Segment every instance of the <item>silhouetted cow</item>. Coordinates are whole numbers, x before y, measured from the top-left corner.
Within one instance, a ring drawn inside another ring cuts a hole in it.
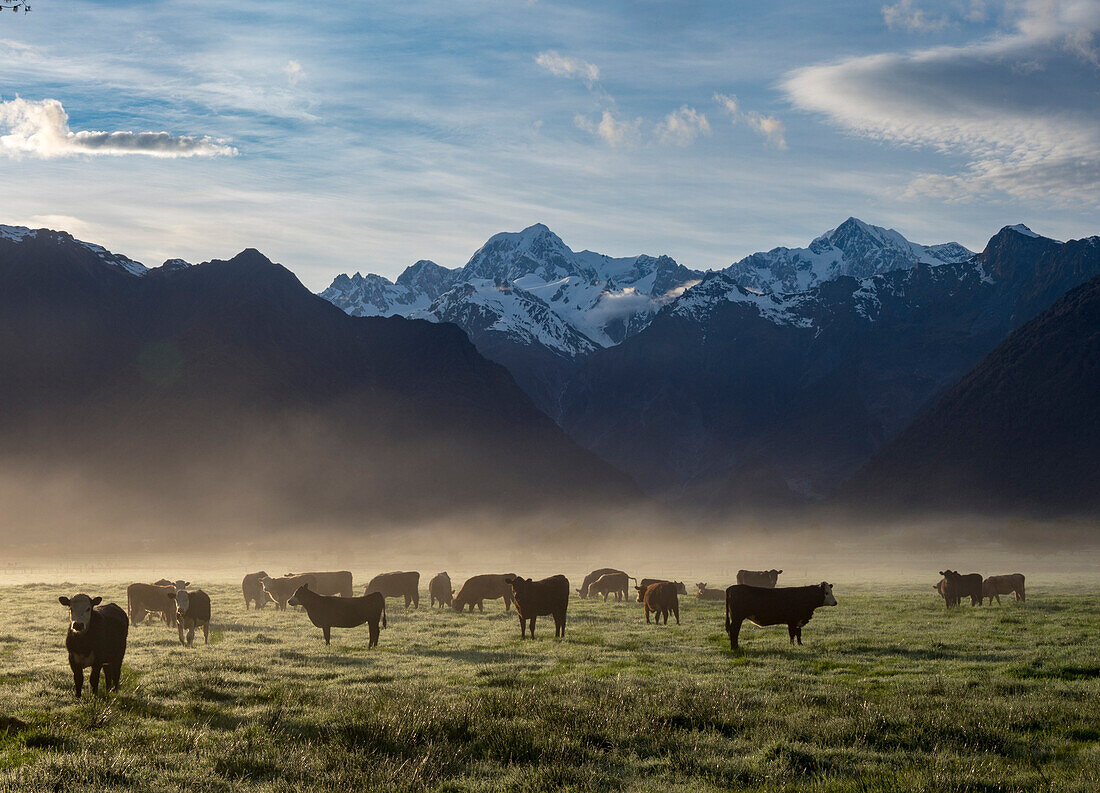
[[[950,585],[946,578],[941,578],[940,582],[932,587],[942,596],[945,603],[946,608],[950,608],[959,605],[959,597],[954,587]]]
[[[245,575],[241,585],[247,611],[251,602],[257,610],[264,608],[269,600],[265,595],[261,580],[269,575],[264,571],[260,571]]]
[[[616,602],[620,602],[626,598],[630,587],[628,574],[621,572],[614,572],[603,575],[589,586],[589,597],[595,597],[602,594],[606,603],[609,594],[614,594]]]
[[[133,583],[127,587],[127,610],[131,624],[136,626],[150,614],[159,614],[165,623],[169,625],[174,624],[175,605],[167,597],[176,591],[172,585],[163,585],[140,583]]]
[[[788,628],[790,643],[802,644],[801,629],[811,619],[816,607],[837,605],[831,584],[823,582],[815,586],[768,588],[739,585],[730,586],[726,591],[726,606],[725,627],[730,639],[731,650],[737,649],[739,632],[743,621],[747,619],[759,626],[786,624]]]
[[[527,623],[529,622],[531,638],[535,636],[536,616],[552,615],[555,623],[555,637],[564,637],[569,596],[569,582],[565,576],[559,574],[537,581],[509,575],[505,580],[511,587],[521,626],[521,639],[526,638]]]
[[[725,589],[708,589],[706,582],[700,582],[696,584],[697,590],[696,597],[701,600],[712,601],[724,601],[725,597]]]
[[[289,605],[304,607],[311,622],[322,629],[326,645],[330,645],[330,632],[332,627],[351,628],[367,623],[369,631],[369,642],[368,649],[377,646],[380,632],[379,625],[380,618],[382,628],[387,627],[385,608],[385,599],[380,593],[376,592],[360,597],[324,596],[312,592],[307,584],[297,589],[289,601]]]
[[[1000,605],[1000,595],[1015,594],[1015,601],[1025,601],[1025,576],[1019,573],[987,577],[983,582],[983,597],[988,598],[991,606],[994,597]]]
[[[613,568],[600,568],[592,571],[584,577],[581,587],[577,591],[578,595],[583,599],[590,597],[590,589],[592,584],[604,575],[618,573],[626,575],[623,571]]]
[[[310,590],[316,594],[325,595],[337,595],[345,597],[354,597],[353,579],[351,571],[314,571],[303,573],[287,573],[286,577],[297,576],[306,576],[310,584]]]
[[[420,573],[415,571],[407,572],[397,571],[377,575],[366,585],[364,593],[379,592],[385,597],[404,597],[406,610],[412,603],[415,609],[419,607],[419,585]]]
[[[509,577],[515,577],[514,573],[506,574],[484,574],[472,576],[462,586],[454,597],[452,606],[455,611],[462,611],[467,605],[472,613],[475,603],[479,610],[483,612],[483,600],[489,599],[503,598],[505,605],[506,611],[510,611],[513,595],[512,589],[505,579]]]
[[[83,669],[91,667],[90,682],[93,695],[97,694],[101,669],[104,673],[107,691],[118,690],[122,664],[125,654],[128,631],[128,616],[120,607],[113,603],[101,606],[102,597],[92,598],[86,594],[81,593],[71,597],[59,596],[59,602],[69,608],[70,620],[65,642],[70,666],[73,673],[76,698],[81,698],[84,680]]]
[[[946,579],[949,593],[953,595],[955,605],[958,605],[961,598],[969,595],[972,606],[981,606],[983,599],[983,577],[979,573],[961,574],[956,571],[946,570],[939,573]]]
[[[437,603],[442,607],[451,606],[454,594],[454,590],[448,573],[445,571],[436,575],[430,580],[429,585],[430,605],[434,607]]]
[[[675,582],[659,581],[650,584],[644,588],[640,585],[636,587],[638,594],[638,601],[643,603],[646,622],[650,623],[650,614],[654,613],[654,623],[661,624],[662,615],[666,626],[669,612],[674,614],[677,626],[680,624],[679,618],[678,599],[679,590]]]
[[[767,571],[739,570],[736,577],[736,583],[740,585],[745,585],[766,588],[775,588],[778,576],[783,570],[772,569]]]
[[[197,627],[201,628],[205,644],[209,643],[209,624],[211,616],[211,604],[209,596],[201,589],[190,592],[182,588],[168,596],[175,601],[175,619],[177,626],[180,643],[189,647],[193,646],[194,634]],[[186,643],[184,639],[185,629],[187,632]]]

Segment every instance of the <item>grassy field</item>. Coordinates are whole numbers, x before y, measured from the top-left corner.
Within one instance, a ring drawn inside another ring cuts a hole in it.
[[[300,791],[305,790],[753,790],[1100,791],[1100,585],[1030,586],[1028,603],[946,611],[928,583],[905,586],[836,585],[837,607],[820,609],[804,631],[805,647],[789,648],[785,628],[743,628],[741,654],[731,654],[722,625],[723,605],[682,598],[682,626],[646,626],[639,604],[572,600],[567,639],[554,640],[552,619],[540,622],[540,639],[521,643],[517,619],[492,600],[484,614],[434,613],[424,606],[408,614],[391,599],[379,649],[367,652],[367,629],[336,630],[330,649],[303,613],[245,612],[238,586],[208,586],[216,613],[209,646],[186,650],[163,624],[132,628],[120,694],[75,700],[63,645],[67,615],[56,596],[83,590],[125,604],[124,586],[36,585],[0,587],[0,790]]]

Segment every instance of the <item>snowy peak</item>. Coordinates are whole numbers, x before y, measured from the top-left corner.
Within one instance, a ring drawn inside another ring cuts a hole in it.
[[[1028,237],[1037,238],[1041,237],[1024,224],[1020,223],[1007,226],[1001,229],[1001,232],[1011,231]]]
[[[505,232],[494,235],[474,254],[461,272],[461,279],[466,281],[474,279],[496,279],[512,281],[526,275],[535,275],[546,281],[579,274],[575,255],[556,234],[540,222],[519,232]]]
[[[143,276],[150,270],[143,265],[123,255],[114,253],[99,245],[78,240],[66,232],[46,229],[30,229],[26,227],[4,225],[0,225],[0,240],[21,244],[39,241],[61,245],[72,244],[90,252],[104,264],[134,276]]]
[[[429,260],[420,260],[407,268],[396,280],[396,285],[404,287],[410,290],[424,293],[433,301],[454,285],[458,272],[441,266]]]

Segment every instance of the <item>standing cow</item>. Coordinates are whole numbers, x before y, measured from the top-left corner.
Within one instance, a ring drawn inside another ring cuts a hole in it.
[[[80,593],[71,597],[59,596],[59,602],[68,608],[70,620],[65,642],[70,666],[74,677],[75,697],[81,698],[84,681],[83,669],[91,667],[90,682],[93,695],[97,694],[101,669],[104,673],[107,691],[118,690],[122,665],[126,648],[129,621],[126,613],[114,602],[100,607],[101,597],[92,598],[86,594]]]
[[[777,581],[778,575],[784,572],[780,569],[773,569],[765,571],[745,570],[738,570],[735,582],[739,585],[745,585],[766,588],[775,588]]]
[[[521,626],[521,640],[526,638],[527,623],[529,622],[531,638],[535,637],[536,616],[552,615],[555,623],[555,638],[564,637],[569,596],[569,580],[561,574],[537,581],[509,575],[505,580],[512,590]]]
[[[623,571],[613,568],[600,568],[592,571],[584,577],[581,586],[577,591],[578,595],[583,599],[589,597],[592,584],[605,575],[610,574],[619,574],[626,575]]]
[[[596,597],[602,595],[605,603],[610,593],[614,595],[616,602],[621,602],[626,598],[630,587],[628,574],[622,572],[606,573],[589,585],[588,593],[590,597]]]
[[[420,573],[415,571],[409,572],[398,571],[376,575],[366,586],[364,593],[379,592],[385,597],[404,597],[406,610],[411,603],[415,609],[419,607],[419,587]]]
[[[369,631],[368,649],[377,646],[380,633],[379,620],[382,628],[386,628],[385,599],[378,591],[361,597],[344,597],[319,595],[311,591],[308,584],[300,586],[289,600],[289,605],[304,607],[311,622],[322,629],[326,645],[330,645],[330,632],[332,627],[351,628],[367,623]]]
[[[306,577],[310,584],[310,588],[314,593],[324,595],[336,595],[344,597],[354,597],[353,578],[351,571],[314,571],[303,573],[287,573],[285,577]]]
[[[487,599],[503,598],[506,612],[510,610],[513,599],[513,591],[505,579],[516,576],[513,572],[506,574],[483,574],[470,577],[462,586],[454,597],[452,604],[454,610],[460,612],[468,605],[471,613],[475,603],[480,611],[484,612],[483,601]]]
[[[269,575],[263,570],[245,575],[242,582],[242,588],[246,609],[249,609],[250,603],[253,604],[256,610],[262,609],[266,606],[268,599],[265,594],[261,581]]]
[[[956,571],[947,570],[939,572],[946,582],[946,588],[955,605],[959,605],[961,598],[969,595],[972,606],[981,606],[983,601],[983,577],[979,573],[961,574]]]
[[[837,605],[831,584],[824,582],[815,586],[791,587],[771,589],[744,585],[732,585],[726,591],[726,606],[725,627],[730,639],[731,650],[737,650],[739,633],[742,623],[747,619],[760,627],[782,624],[787,624],[790,643],[802,645],[801,629],[811,619],[816,607]]]
[[[211,602],[209,596],[201,589],[190,592],[182,588],[168,596],[174,600],[176,612],[175,616],[180,644],[192,648],[196,627],[201,628],[203,634],[204,644],[208,644],[209,624],[211,616]],[[186,643],[184,639],[185,629],[187,632]]]
[[[643,603],[644,611],[647,625],[650,621],[650,614],[654,613],[654,623],[660,625],[662,616],[667,626],[668,615],[671,611],[675,616],[676,624],[680,624],[679,616],[678,599],[679,590],[675,582],[662,581],[650,584],[644,587],[640,585],[636,587],[638,594],[638,601]]]
[[[265,577],[261,579],[261,585],[265,595],[270,601],[274,603],[277,611],[285,611],[289,601],[299,587],[306,585],[315,586],[315,580],[310,574],[292,575],[279,578]]]
[[[454,594],[454,590],[448,573],[445,571],[437,574],[430,580],[429,585],[430,605],[434,607],[438,603],[440,607],[444,607],[451,606]]]
[[[944,577],[933,587],[941,596],[945,603],[945,607],[949,609],[954,606],[959,606],[959,598],[955,588],[949,584],[948,580]]]
[[[987,577],[983,582],[983,597],[988,598],[991,606],[994,598],[1001,604],[1000,595],[1014,594],[1016,601],[1025,602],[1025,576],[1019,572],[1014,574],[1000,575]]]
[[[140,583],[133,583],[127,587],[127,610],[131,624],[136,626],[150,614],[159,614],[166,625],[174,625],[175,606],[167,598],[177,590],[171,585],[163,585]]]

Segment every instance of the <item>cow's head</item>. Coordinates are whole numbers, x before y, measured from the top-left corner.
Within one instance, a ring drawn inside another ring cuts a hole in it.
[[[189,594],[184,587],[178,587],[176,593],[169,593],[167,597],[174,600],[176,604],[177,613],[186,614],[189,608]]]
[[[638,594],[637,597],[637,602],[644,602],[644,597],[645,593],[648,587],[637,585],[633,588],[635,588]]]
[[[70,630],[77,634],[83,634],[89,627],[94,607],[101,603],[102,597],[92,598],[86,594],[80,593],[71,598],[60,596],[58,601],[69,608],[70,618]]]
[[[823,581],[820,585],[823,595],[823,604],[827,606],[837,606],[837,601],[833,593],[833,585]]]
[[[525,579],[521,577],[513,574],[509,574],[504,577],[504,582],[509,584],[514,594],[517,595],[521,593],[527,586],[533,582],[533,579],[529,578]]]
[[[705,591],[707,585],[705,581],[696,583],[697,590],[697,594],[702,595]]]
[[[686,585],[681,581],[676,582],[672,582],[675,584],[677,594],[682,595],[687,595]]]
[[[772,569],[768,571],[769,575],[775,578],[784,571],[781,569]]]
[[[171,584],[178,590],[184,590],[191,585],[191,582],[182,580],[177,580]]]
[[[304,584],[297,588],[291,598],[287,601],[287,605],[290,606],[297,607],[302,605],[301,596],[305,593],[310,591],[308,585],[309,584]]]

